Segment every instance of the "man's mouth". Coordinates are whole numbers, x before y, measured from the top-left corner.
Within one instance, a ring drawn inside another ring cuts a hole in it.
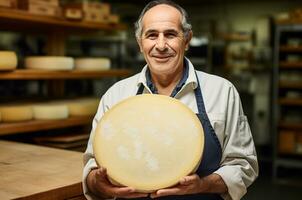
[[[156,61],[161,62],[165,62],[169,60],[172,56],[173,55],[152,55],[152,56]]]

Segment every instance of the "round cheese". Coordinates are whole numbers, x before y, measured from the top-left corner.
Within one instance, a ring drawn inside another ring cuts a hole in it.
[[[96,112],[98,107],[99,101],[99,99],[95,98],[86,98],[84,99],[78,99],[70,101],[67,101],[66,104],[68,107],[70,117],[71,116],[88,116],[95,115]]]
[[[26,57],[25,60],[25,68],[31,69],[50,70],[72,70],[74,67],[74,59],[70,57],[56,56],[32,56],[30,57]]]
[[[33,108],[33,113],[34,119],[45,120],[53,120],[64,119],[68,118],[69,114],[67,105],[62,104],[50,103],[43,103],[45,104],[34,105]]]
[[[3,70],[12,70],[16,69],[17,65],[17,57],[15,53],[16,52],[8,51],[0,51],[0,71]]]
[[[75,60],[75,69],[82,70],[97,70],[95,71],[107,70],[109,69],[111,64],[110,59],[106,58],[78,58],[76,59]]]
[[[93,141],[93,146],[96,160],[99,165],[106,168],[109,178],[115,183],[126,186],[130,186],[142,192],[148,192],[171,186],[178,183],[180,179],[196,170],[201,160],[204,144],[204,136],[202,126],[197,116],[186,106],[179,101],[170,97],[159,95],[144,94],[135,96],[122,101],[114,106],[104,114],[97,126]]]
[[[31,106],[27,105],[4,105],[0,107],[1,117],[3,122],[17,122],[31,120],[33,119],[33,111]]]

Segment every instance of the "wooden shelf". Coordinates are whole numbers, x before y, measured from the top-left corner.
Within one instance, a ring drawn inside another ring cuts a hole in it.
[[[302,19],[284,19],[280,20],[276,20],[276,22],[275,20],[276,24],[281,25],[302,25]]]
[[[249,34],[232,33],[231,33],[227,34],[223,34],[222,37],[222,38],[227,41],[232,41],[243,42],[250,41],[251,39],[251,35]]]
[[[302,129],[302,123],[295,122],[297,123],[292,122],[288,122],[280,121],[278,125],[280,127],[278,128],[289,129]]]
[[[35,15],[29,13],[21,10],[11,9],[0,8],[0,24],[1,29],[14,30],[25,30],[31,27],[37,28],[33,31],[38,31],[43,29],[48,30],[52,30],[54,29],[59,30],[63,28],[65,32],[68,29],[72,30],[85,31],[107,30],[108,31],[122,30],[126,29],[126,26],[122,24],[105,24],[89,22],[77,21],[69,21],[62,18],[45,16]]]
[[[279,50],[282,52],[302,52],[302,46],[291,46],[283,45],[285,46],[281,46]]]
[[[302,106],[302,98],[298,99],[285,98],[281,98],[280,97],[279,102],[281,105],[292,106]]]
[[[22,70],[8,71],[4,72],[0,72],[0,80],[30,80],[63,79],[92,79],[106,77],[125,77],[130,75],[132,71],[125,69],[116,69],[100,71],[85,71],[81,70],[65,71],[59,71],[39,70],[24,69]]]
[[[35,120],[22,122],[14,123],[0,123],[0,135],[6,135],[19,133],[23,133],[37,131],[48,130],[52,129],[65,128],[80,125],[87,125],[91,123],[92,121],[92,117],[69,117],[71,118],[60,120]]]
[[[293,81],[280,81],[279,84],[279,88],[284,89],[302,89],[302,80],[301,82]]]
[[[302,69],[302,62],[280,62],[279,64],[280,68],[293,69]]]

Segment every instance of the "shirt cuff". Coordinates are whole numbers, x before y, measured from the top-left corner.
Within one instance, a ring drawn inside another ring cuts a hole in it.
[[[225,166],[218,169],[218,170],[213,173],[215,173],[221,176],[221,177],[225,183],[228,189],[227,193],[221,195],[222,198],[226,200],[239,200],[246,194],[247,190],[247,189],[241,177],[240,172],[236,167]]]
[[[89,160],[84,167],[83,172],[82,178],[83,192],[87,200],[92,200],[97,198],[89,191],[86,180],[87,180],[87,177],[91,170],[93,170],[93,169],[98,167],[95,160],[93,159],[89,159]]]

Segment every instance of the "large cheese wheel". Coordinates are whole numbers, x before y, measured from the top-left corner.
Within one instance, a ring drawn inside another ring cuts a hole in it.
[[[201,160],[204,144],[204,136],[202,126],[197,116],[186,106],[177,100],[166,96],[145,94],[129,98],[118,103],[105,113],[98,124],[95,132],[93,146],[96,160],[99,165],[106,168],[109,178],[115,183],[126,186],[130,186],[142,192],[148,192],[167,187],[177,184],[181,178],[193,172],[198,166]]]
[[[0,71],[3,70],[12,70],[16,69],[17,65],[17,57],[15,53],[16,52],[8,51],[0,51]]]
[[[70,117],[71,116],[88,116],[95,115],[95,114],[97,110],[98,106],[100,100],[96,98],[86,98],[82,99],[77,99],[65,102],[68,107]]]
[[[78,58],[76,59],[75,60],[75,69],[82,70],[97,70],[95,71],[102,70],[108,70],[110,67],[110,59],[106,58]]]
[[[34,119],[45,120],[55,120],[64,119],[68,118],[69,114],[67,105],[63,104],[49,103],[43,103],[45,104],[33,105],[33,111]]]
[[[52,70],[72,70],[74,67],[74,59],[70,57],[56,56],[32,56],[30,57],[26,57],[25,60],[25,67],[29,69]]]
[[[1,105],[0,109],[2,121],[5,122],[14,122],[25,121],[33,119],[33,113],[32,106],[26,105]]]

